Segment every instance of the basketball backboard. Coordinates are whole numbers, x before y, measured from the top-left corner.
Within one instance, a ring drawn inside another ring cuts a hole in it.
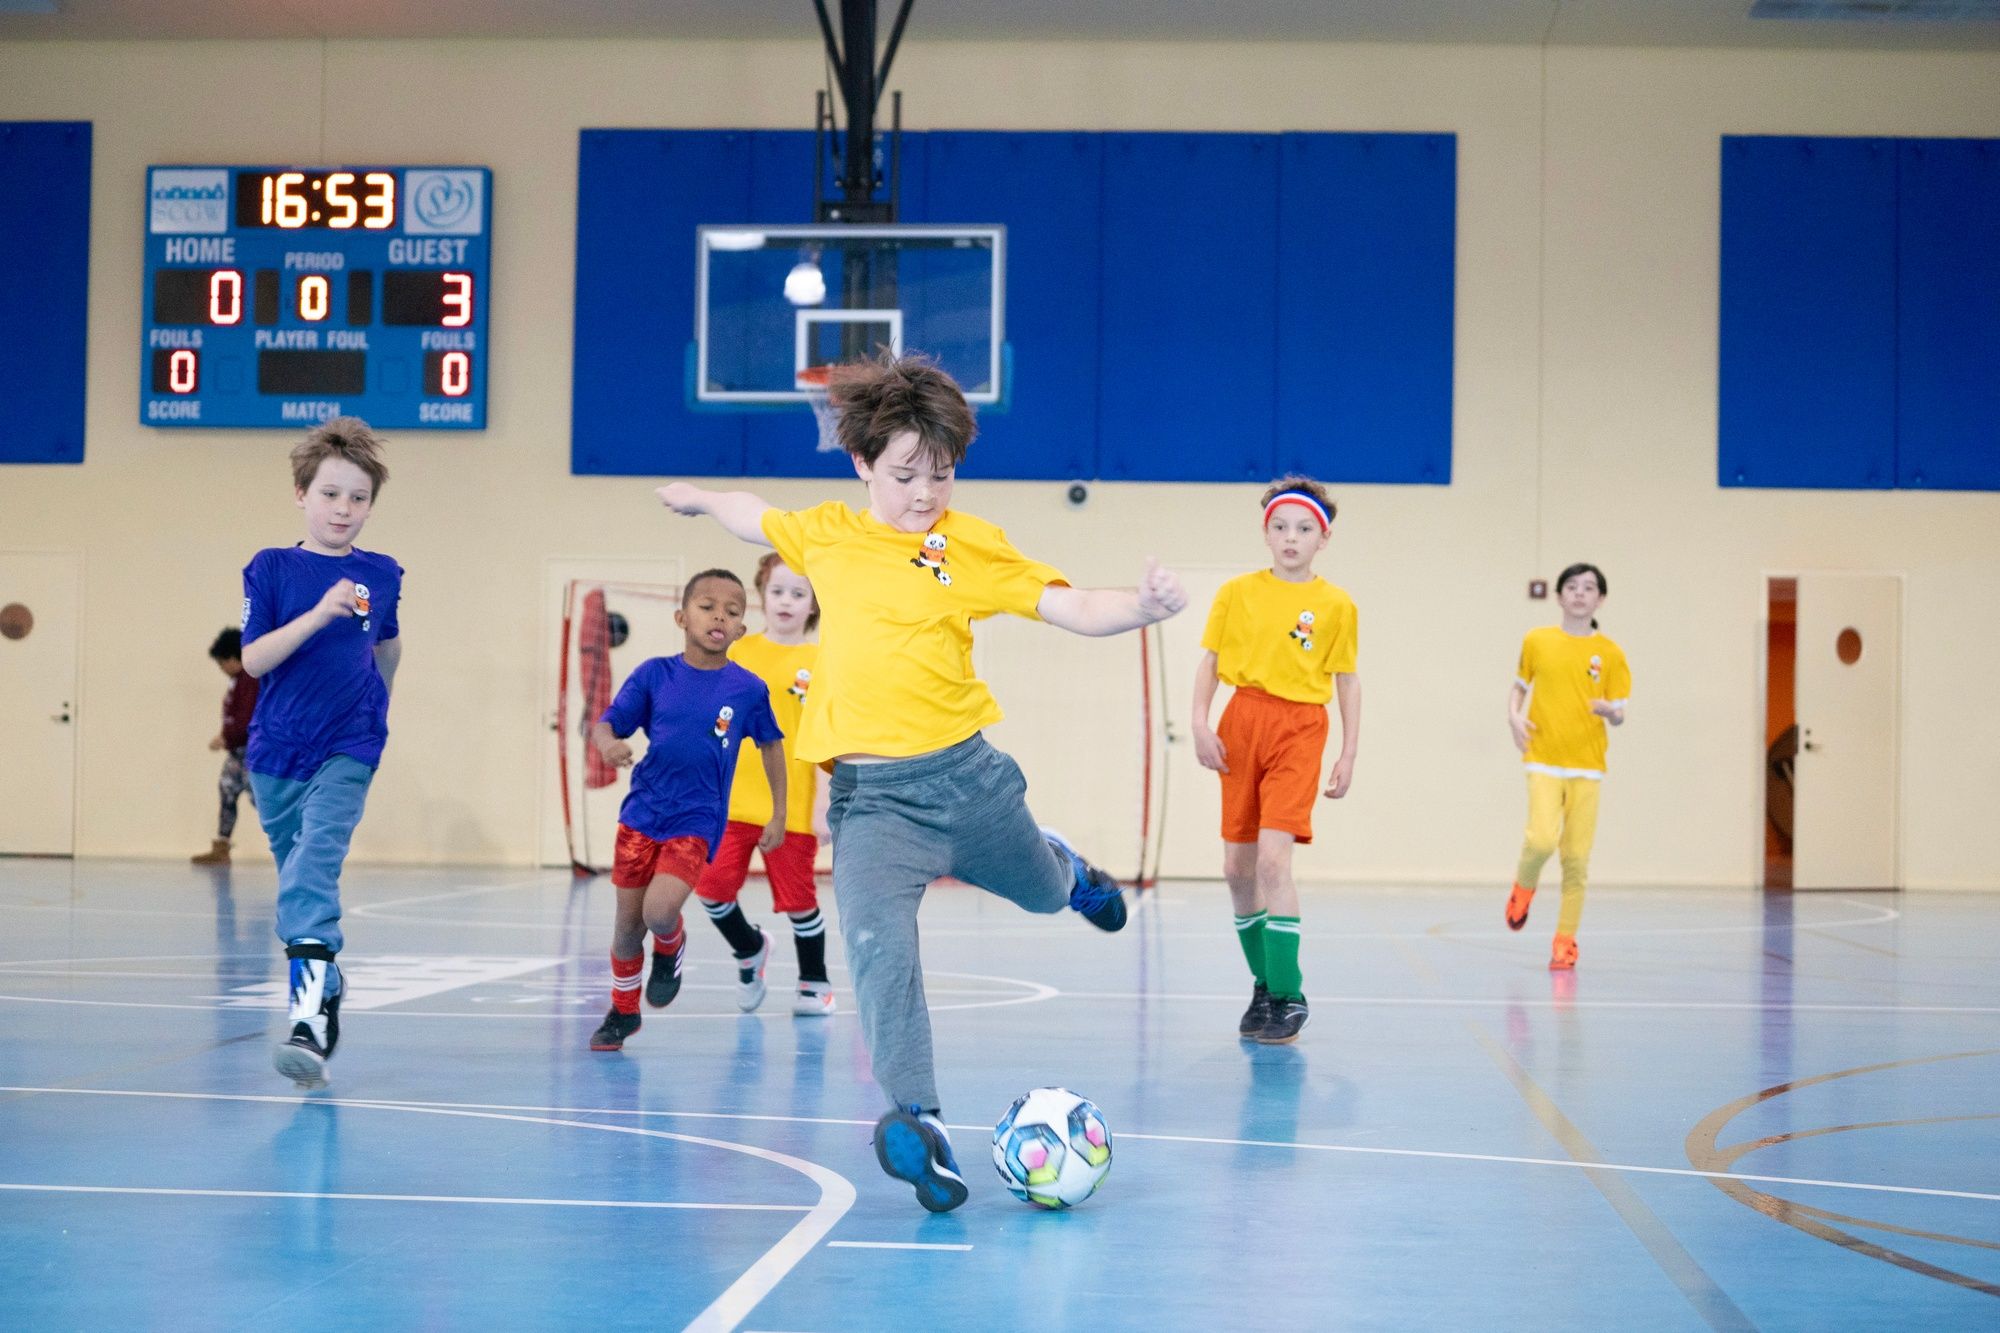
[[[881,350],[927,353],[958,382],[970,402],[991,405],[1003,397],[1005,228],[998,225],[775,226],[713,225],[698,228],[693,399],[700,403],[749,405],[807,402],[811,385],[799,382],[800,371],[875,355]]]

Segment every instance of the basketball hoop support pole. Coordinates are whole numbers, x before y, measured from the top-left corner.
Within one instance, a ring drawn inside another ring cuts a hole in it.
[[[839,199],[816,197],[816,219],[820,222],[895,223],[900,154],[900,97],[893,102],[894,121],[891,134],[891,172],[887,199],[876,200],[875,137],[876,111],[914,1],[903,0],[879,66],[875,59],[877,28],[877,0],[840,0],[840,32],[838,40],[824,0],[813,1],[826,53],[837,80],[848,123],[843,149]]]

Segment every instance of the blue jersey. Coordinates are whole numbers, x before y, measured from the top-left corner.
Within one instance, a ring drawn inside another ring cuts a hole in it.
[[[337,558],[293,547],[261,550],[245,568],[242,639],[245,646],[311,610],[335,583],[349,578],[365,611],[330,622],[304,641],[293,654],[262,677],[244,760],[249,771],[293,780],[306,780],[334,755],[346,755],[372,768],[377,766],[387,738],[388,689],[374,661],[374,645],[396,638],[402,569],[388,556],[355,549]]]
[[[764,680],[733,661],[713,670],[697,669],[677,655],[646,660],[628,677],[602,718],[621,739],[643,729],[650,747],[633,772],[630,791],[621,808],[620,822],[657,842],[688,834],[706,839],[711,860],[719,846],[726,821],[727,802],[742,741],[763,745],[782,740]]]

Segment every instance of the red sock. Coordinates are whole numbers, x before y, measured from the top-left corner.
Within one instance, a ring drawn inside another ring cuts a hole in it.
[[[677,922],[672,934],[663,938],[655,932],[653,948],[655,953],[672,959],[681,951],[685,944],[685,922]]]
[[[611,957],[613,1009],[622,1014],[638,1014],[639,1004],[643,955],[621,960],[614,952]]]

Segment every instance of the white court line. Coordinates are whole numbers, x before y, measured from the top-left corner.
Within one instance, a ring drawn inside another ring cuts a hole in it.
[[[655,1210],[695,1210],[809,1213],[809,1205],[660,1201],[621,1201],[584,1199],[297,1191],[109,1186],[19,1182],[0,1182],[0,1191],[127,1195],[429,1203]]]
[[[1114,1131],[1114,1138],[1208,1146],[1248,1147],[1559,1168],[1831,1188],[1868,1192],[2000,1202],[2000,1194],[1877,1183],[1710,1171],[1684,1167],[1665,1167],[1436,1150]],[[874,1125],[873,1120],[769,1114],[566,1107],[499,1104],[313,1098],[335,1104],[471,1115],[490,1111],[541,1112],[569,1115],[762,1122],[865,1127]],[[43,1092],[297,1104],[298,1098],[236,1094],[169,1093],[0,1086],[0,1092]],[[952,1124],[949,1129],[984,1136],[991,1133],[991,1126]],[[614,1129],[621,1127],[575,1122],[587,1127]],[[753,1151],[745,1145],[736,1145],[738,1151]]]
[[[843,1248],[965,1252],[975,1248],[970,1244],[862,1241],[830,1241],[826,1243],[829,1248]]]
[[[1453,1007],[1547,1009],[1620,1009],[1646,1011],[1832,1012],[1982,1016],[2000,1013],[2000,1006],[1884,1005],[1826,1003],[1578,1000],[1573,1001],[1533,998],[1511,999],[1376,996],[1372,997],[1315,997],[1313,1004],[1325,1007]],[[1040,986],[1041,993],[1006,1000],[929,1006],[931,1013],[1001,1007],[1047,1000],[1119,1000],[1241,1004],[1241,995],[1141,992],[1078,992]],[[275,1001],[268,1010],[237,1005],[98,1000],[0,993],[0,1001],[36,1004],[255,1014],[276,1011],[285,1006]],[[526,1011],[429,1011],[385,1009],[368,1011],[370,1017],[405,1017],[480,1020],[547,1021],[589,1016],[550,1009]],[[671,1012],[650,1014],[651,1021],[676,1022],[736,1020],[748,1017],[761,1021],[792,1017],[786,1011],[767,1009],[755,1014]],[[833,1019],[854,1018],[853,1012],[844,1009],[826,1017]]]
[[[686,1327],[695,1333],[730,1333],[827,1234],[852,1207],[856,1197],[853,1185],[837,1172],[808,1160],[751,1145],[639,1127],[404,1102],[315,1097],[36,1087],[5,1087],[0,1090],[51,1095],[121,1097],[266,1104],[346,1106],[570,1128],[653,1137],[752,1156],[800,1172],[820,1188],[819,1201],[805,1210],[805,1216],[748,1268]]]

